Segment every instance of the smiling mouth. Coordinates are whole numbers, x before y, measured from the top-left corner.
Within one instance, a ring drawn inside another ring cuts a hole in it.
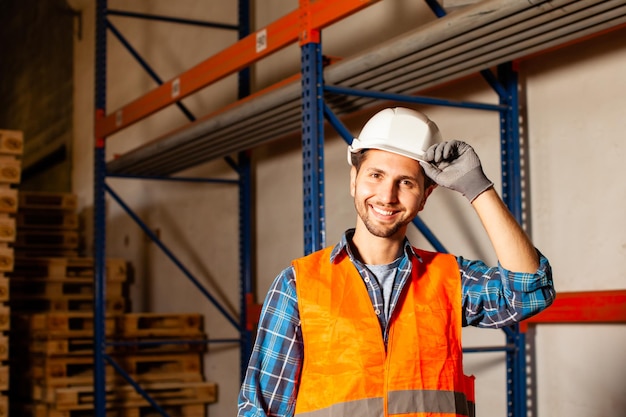
[[[392,216],[395,212],[396,211],[382,209],[382,208],[374,206],[371,206],[373,210],[374,211],[379,214],[385,216]]]

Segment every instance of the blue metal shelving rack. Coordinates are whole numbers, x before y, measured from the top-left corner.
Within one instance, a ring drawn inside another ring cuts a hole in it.
[[[239,97],[246,97],[250,93],[248,65],[296,40],[300,41],[301,52],[300,109],[303,159],[304,227],[304,253],[310,253],[325,246],[324,160],[324,119],[349,143],[353,138],[325,100],[325,94],[355,96],[367,100],[351,104],[355,109],[376,100],[387,100],[426,105],[438,105],[496,112],[500,115],[502,182],[502,197],[519,223],[524,225],[523,182],[525,178],[521,157],[520,122],[517,74],[511,60],[497,60],[497,73],[482,70],[483,77],[500,98],[497,104],[462,102],[325,84],[324,72],[338,79],[345,75],[347,66],[340,63],[326,71],[323,66],[321,29],[377,1],[344,0],[340,2],[329,0],[300,0],[298,9],[264,28],[263,37],[271,36],[276,45],[266,50],[258,49],[261,31],[257,32],[257,54],[246,54],[246,48],[254,50],[254,37],[250,36],[248,1],[239,0],[239,25],[225,28],[239,31],[241,49],[230,49],[228,57],[241,59],[226,70],[240,72]],[[106,40],[108,30],[124,45],[159,85],[163,82],[107,19],[108,15],[159,20],[189,24],[206,24],[192,19],[179,19],[108,10],[106,0],[97,0],[96,27],[96,90],[95,94],[96,126],[94,176],[94,248],[96,291],[94,307],[95,329],[94,343],[95,375],[94,379],[96,416],[103,417],[105,412],[104,379],[104,363],[116,364],[104,352],[108,344],[104,335],[105,297],[105,197],[107,193],[134,218],[134,214],[106,183],[107,167],[105,160],[106,135],[111,134],[144,117],[148,112],[116,127],[116,113],[106,113]],[[535,29],[542,28],[542,37],[537,45],[515,52],[512,56],[523,56],[623,25],[624,19],[617,4],[614,10],[576,2],[581,8],[551,9],[553,1],[529,5],[522,2],[492,0],[478,3],[471,17],[496,20],[475,23],[481,28],[491,25],[510,28],[511,24],[538,18]],[[253,294],[252,183],[252,173],[248,153],[239,147],[237,161],[225,158],[238,174],[239,210],[241,313],[237,319],[222,311],[240,334],[242,376],[252,347],[253,331],[250,325],[251,307],[257,307],[249,297]],[[505,346],[466,349],[466,352],[500,351],[506,353],[508,416],[524,417],[528,414],[527,406],[525,334],[517,326],[505,329]],[[266,92],[285,100],[285,114],[293,115],[294,97],[292,85],[288,84]],[[163,244],[157,243],[190,280],[220,309],[219,305]],[[445,247],[418,217],[414,223],[435,249],[445,253]],[[474,65],[437,78],[438,82],[446,81],[478,71]],[[178,101],[157,103],[148,111],[156,111],[170,104],[176,104],[192,122],[195,117]],[[122,173],[139,158],[144,162],[146,153],[139,152],[114,168]],[[473,19],[458,14],[449,20],[470,33],[475,27],[463,26]],[[174,87],[171,79],[145,96],[156,100],[162,91]],[[425,0],[437,17],[445,17],[445,12],[436,0]],[[155,167],[175,149],[168,142],[164,153],[155,154]],[[195,68],[194,77],[217,61],[213,60]],[[200,156],[195,155],[189,163],[214,155],[205,148]],[[254,115],[253,122],[258,121],[258,112],[246,112],[243,104],[236,111]],[[293,122],[290,118],[281,132],[292,131]],[[485,37],[471,32],[473,43],[479,42]],[[267,108],[267,102],[257,102],[259,111]],[[211,182],[211,180],[187,178],[178,180]],[[497,10],[496,4],[506,3],[506,10]],[[428,80],[419,79],[420,87],[428,86]],[[486,48],[495,42],[485,40],[481,47]],[[529,31],[521,30],[522,34],[533,40]],[[144,228],[150,237],[157,241],[148,228]],[[554,38],[543,38],[544,30]],[[235,118],[232,112],[227,115],[231,122]],[[132,103],[121,110],[134,109]],[[503,21],[510,16],[514,17],[513,22]],[[187,139],[177,136],[174,142]],[[436,48],[428,53],[439,54]],[[134,178],[145,178],[140,175],[128,176]],[[358,59],[350,64],[364,63]],[[202,87],[196,83],[190,89]],[[447,71],[445,64],[440,71]]]
[[[106,413],[106,364],[110,365],[131,385],[138,391],[158,413],[164,416],[169,415],[159,405],[106,351],[107,347],[123,344],[105,340],[106,293],[105,220],[105,195],[111,196],[141,228],[144,232],[234,327],[240,335],[237,339],[210,339],[205,343],[239,343],[241,348],[241,376],[245,371],[244,364],[252,349],[253,333],[247,322],[247,310],[249,303],[244,296],[252,291],[253,284],[251,207],[252,181],[249,154],[244,151],[239,153],[237,161],[224,158],[238,175],[238,180],[227,180],[204,178],[184,178],[111,175],[107,173],[105,159],[106,137],[96,137],[94,151],[94,266],[95,279],[94,314],[94,408],[96,417],[104,417]],[[192,274],[175,255],[149,228],[142,220],[106,182],[107,177],[210,183],[229,183],[239,186],[239,269],[241,292],[239,318],[233,317]],[[107,0],[97,0],[96,29],[95,94],[96,118],[104,117],[106,113],[106,56],[107,30],[113,34],[158,85],[164,82],[107,18],[111,15],[225,29],[238,31],[239,39],[249,35],[249,3],[244,0],[238,0],[239,25],[232,25],[196,20],[121,11],[108,9]],[[244,68],[238,74],[240,98],[250,94],[250,69]],[[196,117],[180,102],[175,103],[191,123]]]
[[[305,254],[326,246],[325,237],[323,127],[325,117],[349,144],[352,137],[324,101],[324,92],[372,97],[380,100],[401,101],[416,104],[451,106],[502,112],[503,198],[520,222],[521,214],[519,165],[512,159],[519,155],[516,96],[517,84],[510,68],[501,67],[501,74],[508,75],[506,86],[499,85],[496,80],[490,80],[501,98],[501,105],[455,102],[424,97],[408,96],[372,91],[354,90],[337,86],[325,86],[323,79],[323,58],[319,31],[307,38],[318,40],[302,44],[302,135],[303,156],[304,242]],[[107,191],[197,286],[213,302],[241,333],[241,375],[252,347],[252,331],[246,328],[246,310],[248,303],[242,297],[239,323],[226,312],[158,239],[106,183],[106,167],[104,162],[105,138],[97,138],[95,150],[95,181],[94,186],[95,226],[94,245],[96,282],[95,323],[95,356],[94,400],[97,417],[104,416],[105,404],[104,365],[108,362],[124,376],[125,372],[104,352],[107,345],[104,334],[105,303],[102,296],[105,292],[105,228],[104,199]],[[247,152],[240,152],[239,164],[229,161],[239,174],[240,254],[240,271],[242,294],[250,293],[252,286],[252,260],[250,212],[251,202],[251,173]],[[105,114],[106,62],[106,29],[111,30],[158,84],[162,82],[106,18],[107,14],[131,16],[122,12],[107,13],[106,0],[98,0],[97,25],[96,84],[96,105],[98,113]],[[521,416],[525,414],[523,396],[525,392],[524,337],[517,329],[507,329],[507,345],[501,349],[507,352],[508,392],[509,416]],[[416,218],[414,223],[436,250],[445,251],[445,247],[420,219]],[[167,414],[127,374],[126,379],[163,415]],[[249,94],[248,74],[241,74],[240,97]],[[181,109],[192,122],[195,117],[179,103]],[[240,22],[247,22],[247,14],[241,13]],[[248,30],[244,29],[240,36],[245,36]],[[137,13],[133,17],[142,18]]]
[[[501,161],[502,189],[503,200],[519,223],[523,225],[522,200],[522,174],[520,160],[520,137],[518,91],[517,77],[512,62],[498,66],[497,78],[489,71],[482,71],[483,77],[498,95],[500,104],[460,102],[421,97],[360,90],[324,85],[322,66],[323,59],[320,35],[314,28],[310,28],[311,33],[305,37],[308,41],[302,45],[302,131],[304,218],[304,246],[306,255],[326,246],[325,237],[323,142],[324,134],[322,126],[325,118],[349,145],[354,138],[325,103],[323,92],[370,97],[382,100],[419,104],[448,106],[487,111],[500,112]],[[519,417],[527,415],[526,392],[527,388],[525,335],[517,325],[504,329],[506,344],[502,346],[466,349],[465,353],[502,352],[506,353],[507,379],[507,400],[508,416]],[[437,251],[446,252],[445,248],[422,220],[418,216],[413,223]],[[435,9],[436,14],[441,17],[439,9]]]

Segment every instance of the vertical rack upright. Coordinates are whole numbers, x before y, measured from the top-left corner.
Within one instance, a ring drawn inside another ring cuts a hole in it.
[[[96,128],[94,147],[94,314],[94,408],[96,417],[104,417],[106,413],[106,378],[105,365],[109,363],[141,394],[156,411],[163,415],[168,415],[131,377],[124,372],[106,352],[106,347],[115,343],[108,343],[105,335],[106,295],[106,231],[105,194],[110,194],[145,232],[214,305],[239,332],[239,337],[234,339],[208,340],[208,342],[240,344],[242,376],[244,371],[243,364],[251,352],[253,334],[247,309],[251,304],[249,296],[252,292],[252,214],[251,194],[252,180],[249,155],[246,151],[239,152],[237,161],[225,157],[227,163],[237,172],[238,181],[190,178],[177,180],[196,182],[236,183],[239,190],[239,246],[240,314],[238,323],[199,282],[158,238],[106,183],[107,174],[106,159],[106,137]],[[107,29],[111,30],[131,54],[159,85],[164,83],[107,19],[109,14],[197,25],[217,27],[224,29],[237,30],[239,39],[248,36],[250,28],[249,1],[238,0],[238,26],[185,19],[108,10],[107,0],[98,0],[96,4],[95,87],[95,116],[96,126],[106,118],[106,65]],[[238,97],[242,98],[250,94],[250,68],[243,68],[238,73]],[[196,119],[181,102],[175,102],[191,122]]]

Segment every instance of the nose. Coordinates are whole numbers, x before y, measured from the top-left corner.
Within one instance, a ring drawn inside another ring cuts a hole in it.
[[[388,204],[393,204],[397,203],[398,199],[398,186],[395,182],[391,181],[385,181],[380,184],[378,195],[381,203]]]

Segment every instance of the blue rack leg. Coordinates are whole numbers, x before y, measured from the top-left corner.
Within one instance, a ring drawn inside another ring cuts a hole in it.
[[[240,323],[241,335],[240,366],[241,382],[244,379],[248,361],[251,354],[254,340],[254,331],[248,327],[248,294],[253,300],[253,269],[255,248],[252,227],[253,202],[252,195],[253,180],[249,152],[240,152],[237,167],[239,178],[239,232],[240,236],[239,243],[240,307]],[[246,0],[238,0],[238,36],[241,40],[250,34],[250,2]],[[244,68],[238,74],[238,98],[247,97],[251,93],[250,68]]]
[[[302,132],[303,171],[304,219],[304,245],[305,255],[325,247],[324,177],[323,164],[323,123],[324,119],[323,106],[323,91],[321,47],[319,43],[312,42],[301,46],[302,64]]]
[[[522,174],[520,160],[520,136],[519,117],[518,84],[517,75],[511,62],[498,66],[498,77],[504,89],[504,94],[500,94],[500,103],[506,106],[507,110],[502,112],[500,125],[501,129],[502,196],[505,203],[517,221],[523,226],[522,201]],[[512,352],[507,353],[507,391],[508,415],[512,417],[523,417],[527,416],[526,393],[526,368],[525,364],[526,354],[525,337],[516,324],[507,333],[507,344],[514,344],[517,348]]]
[[[239,194],[239,231],[240,235],[239,242],[240,261],[239,259],[241,289],[240,294],[240,311],[241,353],[240,351],[241,365],[241,381],[245,376],[247,363],[252,352],[253,340],[253,330],[248,327],[248,295],[253,293],[253,258],[254,250],[252,224],[252,190],[251,169],[249,155],[245,152],[239,153],[239,175],[240,179]]]
[[[104,138],[98,138],[94,147],[94,281],[94,376],[94,417],[105,417],[106,411],[105,386],[105,365],[104,361],[105,337],[105,269],[105,196],[104,184],[106,172],[105,159],[105,145]],[[106,17],[107,0],[98,0],[96,5],[97,9],[96,18],[96,42],[95,49],[96,53],[95,74],[95,102],[97,115],[104,114],[106,109]]]

